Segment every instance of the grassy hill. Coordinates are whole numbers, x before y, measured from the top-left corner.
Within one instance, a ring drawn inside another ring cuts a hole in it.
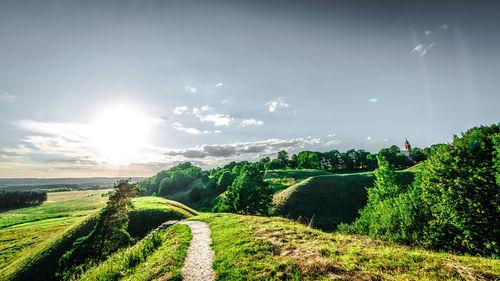
[[[205,214],[191,219],[205,221],[210,225],[212,232],[212,247],[215,252],[216,259],[213,266],[219,280],[370,280],[494,280],[500,277],[500,260],[432,252],[410,247],[404,247],[362,236],[336,233],[326,233],[283,218],[246,216],[230,214]]]
[[[274,194],[273,202],[276,207],[276,214],[286,217],[300,220],[302,222],[324,230],[335,230],[338,224],[343,222],[348,223],[352,222],[358,215],[358,210],[365,206],[367,198],[366,187],[373,187],[374,177],[373,172],[363,172],[365,173],[345,174],[334,174],[317,176],[311,177]],[[409,172],[398,172],[401,178],[404,183],[410,183],[413,179],[413,173]]]
[[[103,191],[73,191],[67,192],[49,193],[48,200],[39,206],[9,210],[0,214],[0,258],[1,265],[0,280],[54,280],[53,274],[59,259],[72,245],[75,240],[89,233],[95,225],[95,220],[99,209],[104,206],[107,198],[102,196]],[[151,230],[167,220],[189,218],[199,213],[177,202],[157,197],[141,197],[133,199],[133,208],[129,213],[130,222],[128,231],[136,238],[141,238]]]
[[[150,231],[162,223],[169,220],[180,220],[200,214],[198,212],[178,202],[158,197],[147,196],[145,197],[140,197],[132,199],[132,208],[129,212],[129,216],[130,222],[129,221],[128,231],[133,237],[140,238],[144,236]]]
[[[5,280],[21,273],[30,271],[33,267],[43,264],[42,260],[50,259],[55,255],[64,253],[66,247],[70,247],[74,240],[86,232],[91,230],[93,219],[99,209],[103,207],[107,198],[100,195],[105,191],[73,191],[67,192],[48,193],[48,200],[39,206],[28,207],[8,210],[0,213],[0,280]]]
[[[416,248],[400,246],[363,236],[338,233],[326,233],[284,218],[247,216],[231,214],[214,214],[206,213],[189,219],[208,222],[212,232],[212,247],[215,253],[214,269],[218,280],[495,280],[500,277],[500,260],[433,252]],[[92,268],[84,274],[80,280],[181,280],[180,273],[191,237],[189,229],[184,225],[174,225],[158,233],[153,244],[153,234],[129,249],[118,252],[106,261]]]

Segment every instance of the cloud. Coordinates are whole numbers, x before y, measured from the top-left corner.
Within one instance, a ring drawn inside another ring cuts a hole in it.
[[[152,117],[154,118],[149,118],[148,121],[153,124],[155,125],[159,125],[160,124],[165,123],[165,119],[164,119],[160,117]]]
[[[206,115],[200,115],[199,117],[201,122],[213,122],[215,126],[228,126],[231,122],[234,119],[229,116],[230,115],[222,114],[210,114]]]
[[[380,100],[377,98],[372,98],[368,100],[369,102],[374,103],[378,102]]]
[[[246,142],[217,145],[204,145],[186,149],[172,150],[164,154],[168,156],[181,156],[185,158],[196,158],[217,157],[221,158],[232,157],[247,154],[254,154],[269,155],[274,154],[281,150],[289,150],[299,148],[303,148],[307,145],[318,144],[320,139],[309,137],[305,138],[285,139],[270,139],[262,141],[252,142]]]
[[[175,122],[173,123],[172,124],[173,128],[179,131],[185,132],[189,134],[200,134],[201,132],[201,131],[195,128],[188,128],[184,127],[181,123]]]
[[[278,100],[273,100],[269,101],[265,104],[267,107],[269,112],[276,112],[277,109],[283,108],[287,108],[290,106],[281,98],[276,99]]]
[[[431,48],[436,44],[433,43],[431,43],[427,45],[421,44],[418,45],[412,49],[411,53],[415,53],[421,56],[422,56],[426,55]]]
[[[174,109],[174,114],[179,115],[193,115],[197,117],[201,122],[213,122],[215,126],[227,126],[234,120],[230,115],[217,113],[208,113],[213,110],[208,105],[204,105],[200,107],[193,107],[190,112],[188,106],[179,106]]]
[[[218,83],[214,86],[217,88],[224,86],[225,85],[221,82]]]
[[[0,101],[13,102],[16,98],[16,96],[12,95],[5,91],[0,89]]]
[[[427,45],[421,44],[418,45],[412,49],[411,53],[415,53],[421,56],[422,56],[426,55],[431,48],[436,44],[433,43],[431,43]]]
[[[334,146],[339,144],[342,142],[339,140],[331,140],[329,141],[328,141],[324,144],[327,146]]]
[[[389,141],[389,138],[383,138],[385,139],[382,141],[387,142]]]
[[[251,125],[259,125],[259,126],[264,124],[264,122],[260,120],[258,120],[251,118],[253,119],[247,119],[241,120],[239,127],[245,127]]]
[[[336,136],[337,135],[333,133],[331,134],[326,135],[326,136],[331,138]]]
[[[440,25],[431,30],[425,30],[424,33],[427,37],[428,36],[436,32],[441,30],[446,31],[450,28],[449,27],[447,24],[443,24],[441,25]]]
[[[172,123],[173,128],[179,131],[185,132],[189,134],[195,134],[193,135],[202,134],[209,134],[213,133],[220,134],[221,132],[220,130],[216,130],[212,131],[208,130],[201,130],[194,128],[188,128],[184,127],[181,123],[177,122],[173,122],[175,123]]]
[[[176,115],[181,115],[185,113],[188,109],[188,107],[186,106],[178,106],[174,109],[173,113]]]
[[[8,151],[22,155],[28,158],[28,160],[36,163],[41,161],[46,163],[48,157],[52,159],[75,159],[75,163],[85,164],[94,163],[127,165],[133,163],[142,163],[159,162],[163,161],[161,154],[167,150],[142,142],[142,138],[138,138],[133,142],[128,142],[118,143],[114,140],[103,134],[102,128],[93,124],[68,123],[54,122],[44,122],[28,120],[22,120],[11,123],[15,126],[32,134],[20,139],[20,144]],[[151,120],[155,120],[158,118],[145,118],[141,124],[145,127],[152,126]],[[123,136],[116,132],[120,135],[114,137],[118,139],[124,139],[129,132],[123,132]],[[114,132],[106,132],[111,136]]]
[[[193,93],[193,94],[197,92],[197,89],[189,85],[186,85],[185,87],[185,91],[189,93]]]
[[[369,137],[366,137],[367,142],[368,141],[372,140],[372,136],[367,136]]]

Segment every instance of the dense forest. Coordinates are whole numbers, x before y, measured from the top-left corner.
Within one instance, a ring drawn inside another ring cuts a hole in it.
[[[36,204],[40,204],[47,200],[47,193],[39,191],[10,191],[0,190],[0,208],[5,208],[20,207],[28,205]]]

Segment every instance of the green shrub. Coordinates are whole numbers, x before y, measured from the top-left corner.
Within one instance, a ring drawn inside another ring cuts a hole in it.
[[[435,248],[483,255],[500,254],[500,184],[498,180],[500,125],[493,125],[489,127],[477,127],[469,130],[460,137],[455,136],[453,142],[449,145],[440,147],[425,163],[416,176],[422,189],[423,198],[427,204],[432,215],[429,225],[427,241]]]

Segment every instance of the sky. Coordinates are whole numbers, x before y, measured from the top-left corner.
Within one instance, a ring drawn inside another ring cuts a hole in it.
[[[186,160],[207,169],[232,161],[248,160],[254,161],[266,156],[275,157],[277,150],[287,150],[290,154],[305,150],[317,151],[363,149],[374,153],[393,144],[402,147],[406,137],[415,148],[450,142],[454,136],[474,126],[489,125],[500,122],[500,32],[499,4],[494,1],[238,1],[179,0],[123,1],[22,1],[0,0],[0,177],[39,177],[150,176],[161,170]]]

